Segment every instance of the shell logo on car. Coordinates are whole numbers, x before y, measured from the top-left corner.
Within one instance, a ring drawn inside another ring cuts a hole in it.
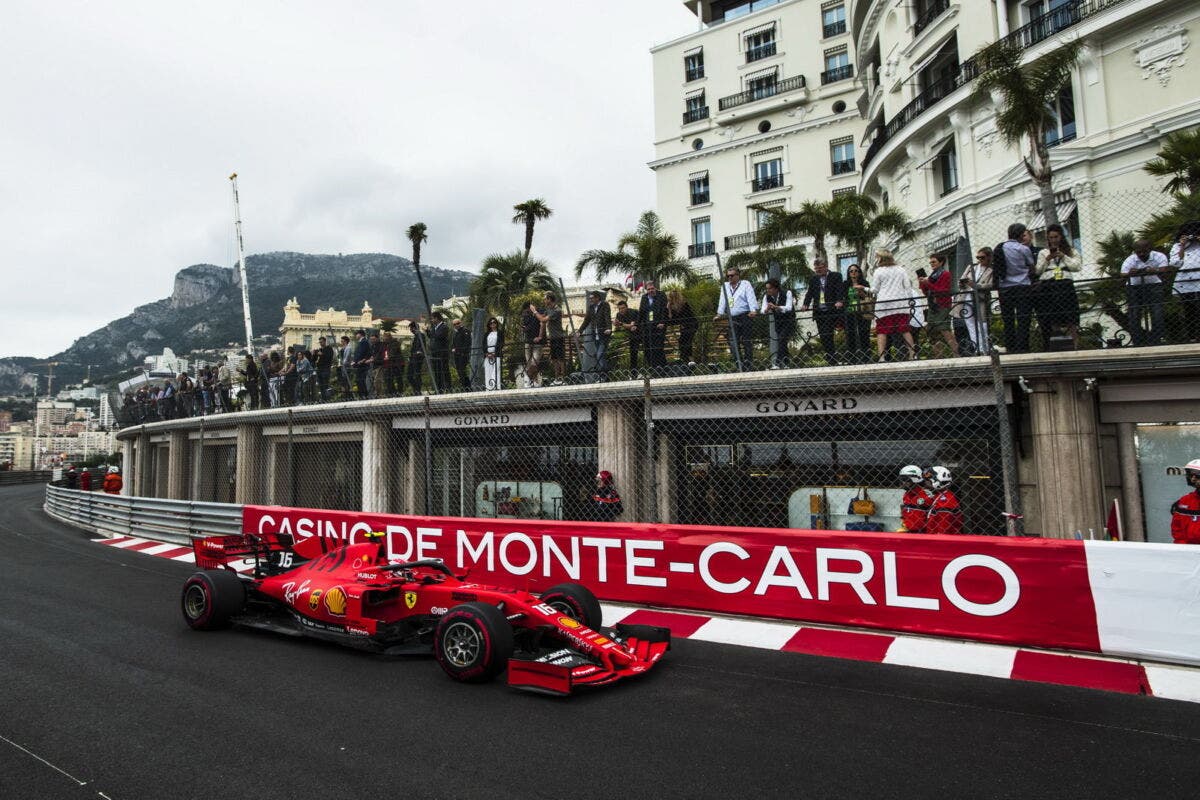
[[[418,600],[418,594],[414,591],[405,591],[404,598],[405,604],[408,609],[414,608]]]
[[[325,596],[325,604],[327,609],[332,615],[339,616],[343,616],[346,611],[347,600],[345,591],[339,586],[330,589]]]
[[[577,629],[582,627],[581,623],[571,617],[561,616],[558,621],[563,626],[570,629]]]

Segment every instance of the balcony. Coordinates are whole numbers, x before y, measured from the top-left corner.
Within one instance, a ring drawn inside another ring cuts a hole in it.
[[[779,188],[783,186],[783,174],[770,175],[754,178],[752,181],[752,192],[760,192]]]
[[[806,88],[806,78],[802,75],[792,77],[719,99],[719,111],[724,111],[748,103],[773,96],[793,90]]]
[[[697,258],[707,256],[711,256],[715,254],[715,242],[708,242],[693,244],[688,246],[688,258]]]
[[[844,19],[830,24],[823,25],[823,38],[828,38],[845,33],[847,28],[846,22]]]
[[[775,41],[769,41],[746,50],[746,63],[751,63],[776,55],[777,51],[777,46]]]
[[[832,162],[832,174],[835,176],[849,174],[855,172],[855,160],[853,158]]]
[[[710,202],[710,194],[708,190],[701,192],[693,192],[690,196],[690,206],[696,206],[705,204]]]
[[[728,236],[724,237],[724,249],[727,251],[755,246],[757,234],[752,232]]]
[[[913,37],[918,35],[949,9],[950,5],[949,0],[931,0],[924,13],[919,16],[915,22],[913,28]]]
[[[1129,0],[1072,0],[1012,32],[1001,41],[1008,46],[1013,46],[1026,50],[1077,24]],[[978,77],[979,69],[977,60],[973,57],[961,63],[959,73],[943,79],[930,86],[899,112],[879,133],[868,149],[862,161],[862,169],[866,169],[888,140],[956,89]]]
[[[685,70],[685,82],[691,82],[704,77],[705,73],[703,65],[691,68]]]
[[[689,109],[683,113],[683,124],[685,125],[701,121],[709,117],[709,107],[706,105]]]
[[[854,68],[852,64],[847,64],[821,73],[821,83],[824,85],[852,78],[854,73]]]

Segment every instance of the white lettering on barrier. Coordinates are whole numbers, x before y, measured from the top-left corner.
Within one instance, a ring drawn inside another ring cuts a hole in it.
[[[516,575],[525,575],[533,571],[537,563],[537,549],[531,538],[523,533],[515,532],[507,535],[502,538],[499,550],[501,565],[509,572]],[[524,565],[519,566],[510,561],[508,553],[509,545],[514,542],[518,542],[525,547],[528,557]]]
[[[813,600],[812,594],[789,550],[785,545],[776,545],[772,550],[771,555],[753,594],[764,595],[769,587],[776,586],[794,587],[803,599]],[[787,576],[781,576],[776,572],[781,564],[787,571]]]
[[[406,562],[411,560],[414,552],[414,543],[412,534],[407,527],[398,525],[387,525],[385,529],[386,552],[388,560],[392,562]],[[394,545],[394,539],[398,536],[403,537],[405,548],[403,552],[396,552]]]
[[[664,587],[668,584],[665,577],[656,577],[637,575],[636,571],[638,567],[654,568],[657,560],[653,557],[640,557],[635,554],[639,550],[656,550],[660,551],[664,549],[664,542],[660,540],[637,540],[627,539],[625,543],[626,567],[626,584],[633,585]]]
[[[438,539],[442,536],[442,528],[417,527],[417,560],[437,557],[436,556],[437,543],[429,540]]]
[[[929,598],[901,595],[898,590],[896,555],[895,551],[884,551],[883,556],[883,566],[885,590],[885,605],[892,607],[908,608],[937,611],[940,606],[938,598]]]
[[[867,589],[866,584],[874,575],[874,564],[870,557],[862,551],[850,549],[837,550],[829,548],[816,548],[818,595],[818,600],[829,601],[829,585],[833,583],[845,583],[854,589],[861,602],[867,605],[876,605],[876,601]],[[861,568],[859,572],[836,572],[829,569],[830,561],[853,561],[859,564]]]
[[[467,563],[464,554],[471,557],[471,563],[478,563],[482,554],[486,553],[487,558],[486,567],[487,571],[494,571],[495,563],[493,542],[494,538],[494,532],[488,531],[481,537],[477,548],[472,548],[470,539],[466,532],[460,528],[457,539],[457,565],[460,569],[466,567]]]
[[[749,559],[750,555],[745,549],[738,545],[726,542],[716,542],[707,546],[702,552],[699,559],[699,573],[705,584],[715,591],[726,594],[734,594],[742,592],[752,583],[744,577],[732,582],[724,582],[717,579],[711,574],[710,563],[713,556],[722,553],[732,554],[742,561]]]
[[[602,537],[584,537],[582,541],[583,546],[597,547],[597,580],[602,583],[608,582],[607,567],[607,550],[613,548],[621,548],[621,539]]]
[[[972,615],[988,617],[1001,615],[1014,608],[1020,597],[1020,583],[1014,571],[1005,563],[994,557],[978,554],[958,556],[947,564],[943,571],[942,578],[943,592],[951,603],[961,610]],[[960,572],[970,567],[980,567],[990,569],[1000,576],[1004,583],[1005,591],[999,600],[989,604],[981,604],[970,601],[963,597],[957,587],[957,578]]]
[[[578,581],[581,575],[579,539],[573,536],[569,539],[571,552],[569,561],[552,536],[544,535],[542,539],[543,549],[543,576],[549,578],[552,570],[552,554],[570,579]]]

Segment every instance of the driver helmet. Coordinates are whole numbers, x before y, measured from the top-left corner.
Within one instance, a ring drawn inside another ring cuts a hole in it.
[[[921,483],[924,479],[924,472],[921,467],[914,465],[905,465],[899,472],[899,477],[909,479],[912,483],[917,484]]]
[[[110,474],[115,474],[119,473],[119,468],[115,466],[111,466],[108,470],[109,475]]]
[[[1195,486],[1200,489],[1200,459],[1193,459],[1186,464],[1182,468],[1184,472],[1185,482],[1190,486]]]
[[[945,466],[933,466],[930,471],[930,479],[931,487],[935,489],[946,489],[952,482],[952,477],[950,472]]]

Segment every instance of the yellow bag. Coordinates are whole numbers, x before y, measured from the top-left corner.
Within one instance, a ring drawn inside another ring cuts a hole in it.
[[[854,515],[873,516],[877,511],[875,502],[869,498],[868,490],[864,486],[861,491],[862,496],[851,501],[851,510]]]

